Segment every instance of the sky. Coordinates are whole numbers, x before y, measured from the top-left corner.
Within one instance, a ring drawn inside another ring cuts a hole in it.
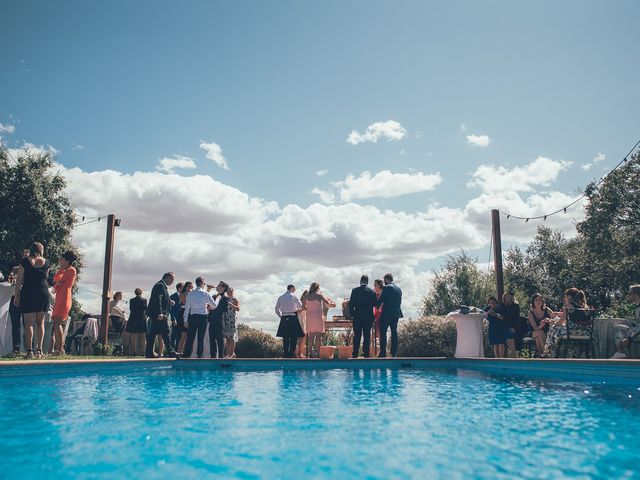
[[[16,156],[22,148],[53,150],[79,215],[96,216],[113,213],[123,221],[116,234],[113,288],[130,297],[137,286],[147,292],[164,271],[173,270],[182,281],[202,275],[212,282],[224,279],[234,286],[242,303],[240,321],[272,331],[276,329],[275,300],[292,281],[301,293],[314,280],[335,300],[347,296],[363,272],[376,279],[391,271],[404,291],[404,314],[415,317],[431,278],[446,256],[464,249],[485,263],[489,260],[490,211],[493,207],[525,217],[547,213],[568,204],[587,183],[602,176],[625,155],[638,138],[640,5],[637,1],[439,1],[107,1],[1,1],[0,137]],[[105,222],[77,226],[73,239],[87,260],[80,279],[80,300],[88,310],[98,309],[104,251]],[[502,218],[505,246],[527,244],[540,223]],[[579,205],[545,223],[570,235],[583,214]]]

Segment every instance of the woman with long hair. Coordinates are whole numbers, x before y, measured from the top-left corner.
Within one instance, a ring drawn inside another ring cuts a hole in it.
[[[585,292],[576,288],[569,288],[564,292],[563,301],[563,307],[560,312],[555,312],[559,317],[558,321],[551,325],[547,337],[544,351],[544,355],[548,357],[555,357],[557,350],[560,337],[567,334],[567,317],[575,310],[584,310],[589,309],[587,302]],[[575,334],[580,334],[580,331],[571,331]]]
[[[495,296],[490,296],[487,300],[487,306],[484,310],[487,314],[487,318],[489,325],[488,331],[489,343],[493,348],[495,358],[504,358],[505,354],[505,344],[507,332],[506,333],[507,328],[502,315],[498,310],[498,302]]]
[[[519,338],[518,329],[518,323],[520,320],[520,306],[511,292],[505,292],[502,297],[503,303],[499,308],[499,310],[503,317],[503,321],[505,325],[505,355],[513,358],[517,358],[517,348],[521,348],[521,338]]]
[[[191,281],[185,282],[179,295],[180,307],[180,311],[177,320],[177,328],[180,333],[180,337],[177,348],[177,352],[183,353],[186,343],[188,334],[188,330],[185,326],[185,319],[184,317],[186,300],[188,293],[192,291],[194,287]]]
[[[44,246],[38,242],[34,242],[28,250],[24,250],[20,265],[15,289],[14,304],[19,308],[24,320],[26,358],[34,358],[32,343],[33,343],[34,323],[36,334],[36,350],[35,357],[39,358],[43,356],[42,351],[44,335],[44,323],[45,315],[50,306],[50,294],[47,280],[50,264],[44,256]]]
[[[325,331],[324,310],[327,308],[332,308],[337,305],[330,299],[322,294],[319,283],[313,282],[310,286],[302,308],[306,310],[307,333],[310,335],[309,341],[313,351],[313,356],[319,357],[320,345]]]
[[[532,336],[536,343],[536,349],[537,355],[541,355],[544,353],[544,349],[546,342],[546,334],[549,329],[550,320],[553,314],[553,313],[546,305],[544,298],[540,293],[535,293],[532,298],[530,310],[528,312],[528,318],[532,333]]]
[[[72,305],[72,289],[77,276],[77,272],[73,265],[76,259],[76,255],[72,251],[67,251],[60,256],[59,263],[60,267],[53,278],[53,288],[55,295],[55,299],[52,314],[51,314],[53,326],[53,355],[61,355],[64,347],[64,334],[68,315]]]

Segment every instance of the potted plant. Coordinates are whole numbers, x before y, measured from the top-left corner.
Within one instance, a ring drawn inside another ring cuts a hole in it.
[[[321,345],[320,348],[319,355],[321,359],[333,359],[335,355],[336,349],[336,347],[331,345]]]

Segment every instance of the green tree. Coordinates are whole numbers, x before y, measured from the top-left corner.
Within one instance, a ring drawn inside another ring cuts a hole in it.
[[[459,254],[447,256],[444,264],[439,271],[435,273],[435,277],[431,283],[431,287],[423,299],[422,310],[422,316],[444,315],[462,305],[481,306],[485,304],[487,295],[494,294],[493,280],[494,276],[492,272],[481,272],[477,265],[477,258],[472,258],[462,250]]]
[[[39,241],[44,244],[46,257],[54,263],[65,250],[72,249],[71,233],[75,218],[71,201],[65,191],[65,179],[55,171],[54,155],[50,152],[41,152],[26,149],[18,154],[17,164],[10,159],[5,152],[0,150],[0,270],[7,272],[11,267],[16,265],[21,257],[23,249],[28,248],[33,241]]]
[[[612,314],[626,313],[627,307],[626,293],[630,284],[640,283],[640,151],[630,157],[620,168],[609,174],[599,187],[594,182],[585,189],[589,201],[585,207],[585,219],[577,225],[578,234],[585,241],[585,248],[582,260],[582,268],[590,283],[591,302]]]
[[[545,298],[548,304],[554,308],[559,308],[562,303],[562,296],[565,289],[573,286],[583,289],[588,288],[588,280],[583,276],[581,257],[584,250],[584,241],[580,238],[567,239],[561,232],[555,231],[545,226],[539,226],[534,240],[523,250],[517,247],[506,252],[504,262],[504,274],[506,289],[520,294],[519,299],[520,303],[528,303],[535,293],[541,293]]]

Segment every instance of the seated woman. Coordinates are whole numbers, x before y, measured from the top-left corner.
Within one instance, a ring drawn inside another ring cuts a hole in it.
[[[563,298],[563,309],[559,312],[554,313],[560,317],[558,321],[551,324],[546,340],[544,352],[544,356],[552,358],[556,356],[559,340],[563,336],[567,334],[567,316],[573,311],[577,309],[589,309],[586,299],[586,297],[583,291],[576,288],[570,288],[565,291]],[[578,335],[582,333],[579,330],[571,331]]]
[[[512,293],[506,292],[502,296],[503,303],[497,310],[503,315],[503,319],[506,328],[505,333],[506,356],[513,358],[517,358],[517,349],[521,348],[523,334],[517,329],[520,318],[520,306]]]
[[[115,332],[120,333],[124,330],[123,329],[126,317],[123,308],[122,304],[123,292],[117,291],[114,296],[109,305],[109,316],[111,329]]]
[[[533,297],[531,303],[531,307],[528,313],[528,319],[531,327],[532,335],[536,343],[536,347],[537,355],[543,355],[546,342],[546,334],[549,329],[550,320],[554,314],[546,305],[543,296],[537,292]]]
[[[488,335],[489,339],[489,343],[493,348],[495,358],[503,358],[505,355],[505,348],[506,332],[507,328],[502,315],[496,311],[498,306],[498,302],[496,298],[492,296],[487,299],[487,306],[484,310],[487,314],[487,319],[489,323]]]
[[[634,317],[630,325],[616,325],[615,330],[615,335],[617,351],[611,358],[614,359],[624,359],[628,356],[626,351],[631,343],[636,343],[640,341],[640,284],[638,284],[629,286],[629,291],[628,293],[629,299],[634,305]]]

